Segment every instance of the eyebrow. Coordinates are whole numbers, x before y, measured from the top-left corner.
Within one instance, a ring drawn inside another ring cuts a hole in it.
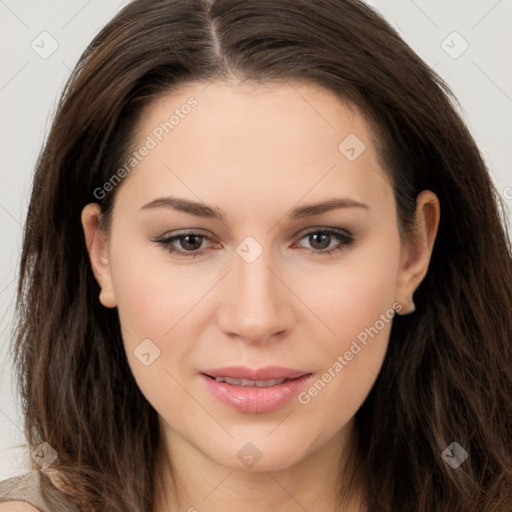
[[[145,210],[159,208],[170,208],[182,212],[201,217],[213,219],[226,223],[226,219],[220,209],[211,207],[203,203],[193,201],[169,196],[155,199],[141,207],[140,210]],[[369,209],[368,205],[349,198],[334,198],[319,203],[298,207],[292,210],[288,215],[291,219],[299,219],[321,214],[335,209],[356,207],[358,208]]]

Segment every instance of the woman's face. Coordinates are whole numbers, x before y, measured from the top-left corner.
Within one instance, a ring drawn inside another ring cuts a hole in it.
[[[401,245],[393,189],[378,161],[375,146],[362,115],[342,104],[327,90],[301,83],[278,85],[229,85],[217,82],[188,85],[149,106],[141,118],[135,152],[125,169],[126,178],[118,187],[109,234],[104,244],[94,223],[98,209],[92,204],[84,210],[83,219],[95,274],[102,288],[102,304],[118,309],[128,361],[140,389],[159,414],[168,439],[177,454],[186,449],[230,468],[281,469],[296,464],[336,439],[348,438],[355,414],[373,386],[385,357],[395,302],[409,310],[409,298],[427,270],[431,244]],[[249,381],[217,382],[204,374],[245,379]],[[426,240],[438,224],[434,221],[424,223]],[[104,189],[117,186],[114,178]],[[280,380],[304,375],[300,380]],[[281,367],[268,373],[266,367]]]

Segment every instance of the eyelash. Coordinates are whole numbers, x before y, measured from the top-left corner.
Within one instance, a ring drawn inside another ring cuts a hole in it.
[[[294,244],[311,235],[315,234],[330,235],[339,240],[341,245],[336,246],[330,249],[322,250],[305,249],[307,252],[316,256],[318,255],[325,256],[330,255],[338,251],[342,251],[346,249],[354,243],[354,238],[349,234],[343,231],[329,228],[309,231],[300,237],[297,242],[292,242]],[[153,239],[152,241],[161,246],[169,252],[180,257],[189,258],[195,258],[203,255],[205,251],[185,251],[177,250],[171,245],[176,241],[183,239],[188,236],[195,236],[203,238],[201,239],[211,240],[211,237],[194,232],[189,232],[162,239]]]

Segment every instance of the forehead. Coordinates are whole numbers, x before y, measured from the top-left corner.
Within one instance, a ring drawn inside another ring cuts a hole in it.
[[[188,83],[152,102],[143,112],[137,130],[139,140],[151,133],[158,139],[168,139],[169,144],[183,132],[194,130],[198,142],[203,144],[217,136],[217,139],[248,142],[245,137],[249,134],[254,137],[254,143],[244,145],[242,149],[246,152],[258,148],[258,143],[270,144],[276,148],[283,147],[283,141],[296,145],[305,138],[318,143],[322,138],[326,145],[333,145],[346,129],[356,131],[361,138],[369,138],[369,127],[365,119],[353,105],[341,99],[330,90],[308,82],[237,83],[227,82]],[[286,144],[283,149],[290,149]]]
[[[314,84],[295,82],[255,84],[240,84],[213,82],[186,84],[150,104],[143,112],[136,130],[137,135],[133,150],[149,147],[128,178],[132,189],[143,200],[152,200],[157,193],[167,192],[205,201],[207,196],[226,201],[226,190],[250,201],[267,197],[272,205],[277,201],[293,204],[306,195],[311,200],[332,192],[348,195],[355,200],[376,200],[382,197],[383,187],[389,187],[384,171],[380,168],[370,127],[357,109],[342,101],[332,92]]]

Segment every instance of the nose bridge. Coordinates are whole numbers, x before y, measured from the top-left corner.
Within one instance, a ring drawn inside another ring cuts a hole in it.
[[[249,240],[249,251],[243,252],[247,247],[242,243],[237,249],[234,262],[233,269],[230,273],[232,284],[229,288],[229,296],[225,297],[223,311],[220,317],[221,328],[225,333],[236,334],[251,342],[264,341],[273,335],[290,328],[293,317],[290,293],[276,275],[274,260],[270,250],[264,250],[254,259],[246,257],[253,250],[252,257],[256,248]]]
[[[241,258],[236,262],[234,270],[237,283],[238,304],[242,304],[251,305],[253,311],[262,310],[277,301],[276,295],[279,291],[274,273],[270,271],[271,266],[269,250],[252,263],[248,263]]]

